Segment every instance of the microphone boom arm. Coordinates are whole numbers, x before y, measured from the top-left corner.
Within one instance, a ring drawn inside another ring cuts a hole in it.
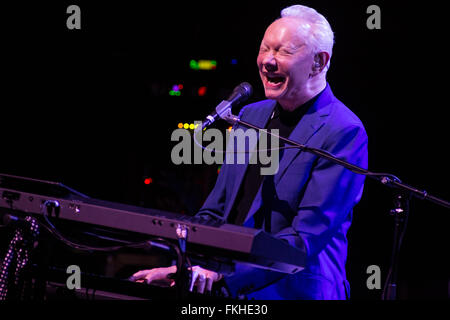
[[[236,116],[231,113],[231,108],[228,108],[220,117],[233,125],[237,123],[253,129],[260,130],[270,135],[278,138],[291,145],[301,149],[302,150],[326,159],[344,167],[355,173],[364,175],[380,182],[388,187],[400,189],[422,200],[427,200],[447,208],[450,208],[450,202],[436,197],[429,194],[425,191],[403,183],[399,178],[391,174],[385,173],[378,173],[367,170],[340,159],[328,152],[317,148],[313,148],[303,145],[292,140],[275,134],[263,128],[260,128],[245,121],[241,120]]]

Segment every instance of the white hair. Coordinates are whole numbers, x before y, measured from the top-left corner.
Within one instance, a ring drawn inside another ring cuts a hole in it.
[[[319,13],[314,9],[303,5],[295,5],[284,8],[281,12],[281,18],[287,17],[300,18],[308,23],[301,26],[300,30],[306,38],[308,43],[315,53],[326,51],[331,58],[334,41],[334,35],[330,25],[324,16]]]

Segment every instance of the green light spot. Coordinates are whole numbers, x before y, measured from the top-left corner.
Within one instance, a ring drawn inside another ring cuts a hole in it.
[[[199,66],[197,62],[198,61],[192,60],[190,62],[190,68],[195,70],[199,70]]]

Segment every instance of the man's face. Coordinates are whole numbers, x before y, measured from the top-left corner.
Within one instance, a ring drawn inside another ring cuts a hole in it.
[[[268,27],[262,40],[257,60],[259,71],[265,90],[265,94],[267,98],[277,100],[282,106],[295,104],[296,99],[302,96],[308,81],[314,61],[314,56],[312,51],[297,31],[302,22],[297,19],[289,18],[278,19]]]

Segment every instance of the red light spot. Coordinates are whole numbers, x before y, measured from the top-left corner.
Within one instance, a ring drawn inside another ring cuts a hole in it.
[[[203,86],[199,88],[198,91],[198,95],[200,96],[204,96],[206,94],[207,88],[208,87]]]
[[[178,87],[179,90],[182,90],[183,89],[183,85],[181,84],[179,84]]]
[[[153,182],[152,178],[146,178],[145,180],[144,178],[144,183],[147,185],[151,184]]]

